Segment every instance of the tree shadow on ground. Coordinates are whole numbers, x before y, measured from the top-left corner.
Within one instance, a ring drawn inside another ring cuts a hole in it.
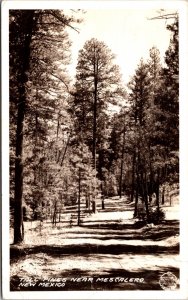
[[[171,246],[170,247],[154,245],[113,245],[115,244],[107,245],[103,245],[84,243],[85,244],[65,245],[60,246],[46,245],[42,245],[30,247],[25,246],[21,247],[17,247],[12,245],[10,249],[10,258],[11,262],[14,262],[20,258],[28,255],[33,254],[44,253],[53,257],[58,257],[66,255],[81,255],[85,256],[93,254],[110,254],[114,255],[125,254],[138,254],[142,255],[151,254],[155,253],[155,255],[162,254],[160,253],[167,254],[179,254],[179,245]]]
[[[137,223],[139,222],[124,224],[117,220],[117,221],[106,220],[104,221],[82,221],[82,227],[97,229],[97,228],[104,229],[120,230],[133,229],[139,229]],[[179,221],[173,220],[168,220],[170,221],[165,221],[160,225],[164,227],[166,226],[170,226],[179,227]],[[143,225],[140,226],[140,227],[141,228]]]
[[[178,234],[179,232],[179,230],[173,231],[175,230],[167,230],[169,231],[165,231],[153,234],[144,235],[144,236],[140,234],[136,235],[132,233],[121,234],[110,234],[107,236],[103,234],[93,233],[87,235],[89,236],[84,235],[83,237],[82,235],[74,236],[74,238],[69,237],[71,238],[70,239],[82,239],[86,240],[93,239],[101,241],[106,241],[114,239],[118,241],[122,240],[120,241],[132,240],[134,237],[134,240],[147,241],[160,241],[171,236],[174,236]],[[63,233],[60,234],[63,235]],[[69,239],[69,238],[65,238],[68,239]]]
[[[106,206],[104,211],[102,208],[97,207],[97,211],[99,211],[101,213],[113,212],[117,211],[118,208],[118,212],[122,212],[133,211],[133,208],[132,207],[128,208],[126,208],[126,211],[124,206],[118,206],[118,204],[115,208],[115,206],[108,206],[110,207]]]
[[[83,232],[70,230],[71,236],[73,233],[74,237],[69,237],[72,239],[78,239],[82,238],[87,239],[95,239],[103,241],[112,239],[123,240],[132,240],[133,238],[136,240],[146,240],[159,241],[165,239],[169,237],[174,236],[179,234],[179,226],[178,224],[172,225],[173,224],[165,225],[165,224],[159,227],[147,228],[148,227],[143,228],[140,230],[135,229],[132,225],[128,224],[123,225],[124,230],[119,224],[116,224],[115,229],[114,228],[113,224],[106,223],[105,227],[100,227],[99,225],[98,230],[94,229],[94,231],[92,226],[86,227],[88,226],[83,226],[83,227],[91,230]],[[66,234],[62,231],[58,233],[58,236],[62,238]],[[53,233],[50,235],[57,235],[57,233]]]
[[[72,236],[65,239],[96,239],[96,244],[90,243],[74,244],[58,246],[54,245],[35,245],[30,247],[24,244],[19,246],[13,245],[10,246],[10,257],[11,261],[14,261],[29,254],[38,253],[45,253],[53,256],[60,255],[72,254],[77,255],[86,255],[94,253],[105,254],[136,254],[164,253],[169,254],[177,254],[179,251],[179,245],[168,246],[152,245],[128,245],[124,244],[119,245],[115,244],[105,245],[101,245],[100,241],[111,240],[111,239],[122,240],[147,240],[158,241],[175,235],[179,233],[179,221],[165,221],[160,227],[146,228],[146,227],[140,230],[136,230],[133,226],[133,224],[115,224],[117,229],[114,229],[114,224],[110,223],[102,224],[102,227],[95,226],[91,225],[89,232],[88,231],[84,232],[84,228],[88,228],[88,226],[83,226],[83,231],[70,231]],[[61,231],[57,234],[61,241],[62,237],[59,236],[65,234]],[[89,234],[89,237],[83,236],[85,237],[79,236],[82,234]],[[101,229],[105,229],[104,232],[100,231]],[[95,229],[98,228],[98,231]],[[97,234],[98,236],[94,236]]]
[[[158,269],[150,269],[150,270],[142,268],[138,271],[133,272],[122,269],[109,270],[102,274],[93,273],[89,271],[85,271],[75,268],[71,270],[65,271],[61,271],[57,274],[57,278],[61,278],[66,279],[66,283],[64,287],[42,287],[37,285],[33,287],[18,287],[21,279],[17,276],[12,276],[10,283],[10,287],[11,291],[21,290],[24,291],[55,291],[64,290],[68,291],[75,290],[100,290],[104,291],[111,290],[122,290],[126,291],[133,290],[163,290],[163,288],[160,284],[160,279],[162,275],[169,272],[177,277],[177,282],[175,278],[176,289],[179,289],[179,269],[171,267],[161,267]],[[168,287],[169,289],[172,288],[172,283],[169,282]]]

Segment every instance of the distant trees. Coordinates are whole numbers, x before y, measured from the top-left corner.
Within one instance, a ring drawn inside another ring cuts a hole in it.
[[[110,183],[111,188],[110,189],[111,193],[113,191],[121,197],[125,193],[125,189],[128,194],[129,186],[129,181],[130,181],[129,177],[130,153],[130,106],[126,105],[121,108],[119,112],[115,114],[111,118],[111,129],[109,139],[109,154],[108,171],[111,175],[109,176],[113,182]]]
[[[78,209],[78,224],[79,226],[81,222],[80,213],[80,207],[81,201],[84,197],[85,199],[85,206],[90,212],[92,202],[95,198],[99,190],[99,182],[96,177],[96,172],[94,168],[93,169],[92,158],[92,154],[89,150],[87,146],[80,139],[79,143],[71,148],[70,166],[72,170],[72,178],[74,183],[75,181],[75,190],[77,195]]]

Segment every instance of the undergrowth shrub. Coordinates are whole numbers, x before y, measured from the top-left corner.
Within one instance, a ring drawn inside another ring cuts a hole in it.
[[[147,218],[146,211],[138,212],[137,217],[140,220],[138,221],[142,221],[145,225],[145,223],[148,223],[158,224],[165,220],[165,212],[160,208],[158,209],[157,207],[153,208],[154,207],[149,207],[149,213],[150,219],[149,217],[149,222],[148,222]]]

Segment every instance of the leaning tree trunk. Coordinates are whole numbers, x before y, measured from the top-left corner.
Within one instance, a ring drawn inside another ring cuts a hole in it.
[[[19,50],[18,56],[19,58],[18,81],[18,98],[19,96],[18,103],[17,119],[16,140],[16,148],[15,171],[15,190],[14,197],[15,201],[14,216],[14,245],[22,242],[24,238],[23,217],[22,199],[23,191],[23,140],[24,120],[25,116],[26,96],[26,90],[25,85],[28,79],[27,77],[27,73],[29,69],[30,55],[30,47],[33,30],[34,10],[23,11],[23,15],[22,19],[24,24],[19,25],[24,27],[20,29],[23,31],[21,36],[23,39],[23,43]]]

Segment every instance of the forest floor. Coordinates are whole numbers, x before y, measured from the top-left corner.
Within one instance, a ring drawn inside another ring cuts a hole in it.
[[[54,228],[51,223],[46,221],[40,227],[40,222],[25,222],[25,240],[24,244],[17,246],[11,244],[10,249],[10,274],[11,278],[10,283],[12,291],[57,290],[161,290],[162,288],[159,282],[162,275],[169,272],[179,278],[179,232],[178,201],[174,201],[173,206],[165,205],[163,208],[166,213],[166,220],[159,225],[147,226],[140,228],[137,227],[133,218],[134,205],[128,201],[125,197],[120,200],[116,197],[105,200],[105,210],[100,210],[95,214],[88,214],[83,218],[81,226],[70,226],[70,221],[65,218]],[[10,243],[12,243],[12,231],[10,237]],[[176,289],[180,286],[177,281]],[[113,209],[117,204],[117,210]],[[118,207],[124,208],[118,211]]]

